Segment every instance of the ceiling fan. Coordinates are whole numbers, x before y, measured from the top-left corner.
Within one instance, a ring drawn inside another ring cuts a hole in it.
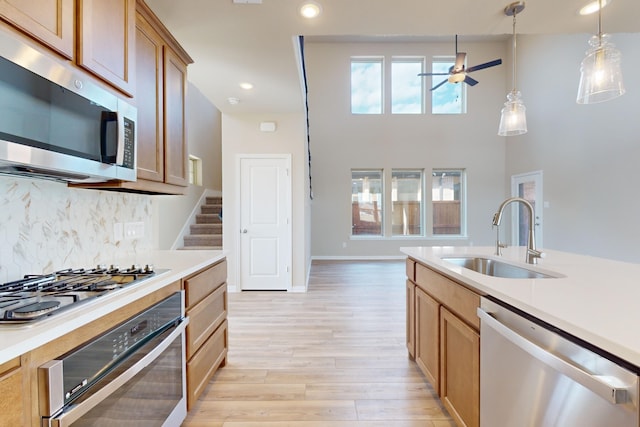
[[[492,61],[466,68],[465,67],[466,52],[458,52],[458,37],[456,34],[455,39],[456,60],[454,65],[450,67],[448,73],[421,73],[417,76],[431,76],[448,75],[449,77],[431,88],[430,91],[435,90],[447,82],[452,83],[457,83],[464,82],[472,86],[476,85],[478,81],[470,77],[468,73],[499,65],[503,62],[500,58]]]

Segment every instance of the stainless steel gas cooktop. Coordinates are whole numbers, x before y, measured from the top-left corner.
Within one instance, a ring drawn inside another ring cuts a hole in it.
[[[36,321],[54,315],[88,300],[139,282],[156,274],[156,270],[150,264],[143,267],[134,265],[129,268],[109,267],[100,265],[92,269],[69,269],[43,275],[27,275],[22,279],[6,283],[0,285],[0,323],[23,323]]]

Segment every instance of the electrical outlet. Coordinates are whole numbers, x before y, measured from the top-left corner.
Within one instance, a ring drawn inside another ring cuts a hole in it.
[[[129,240],[136,239],[144,237],[145,231],[145,226],[144,222],[133,222],[129,223],[124,223],[124,239]]]

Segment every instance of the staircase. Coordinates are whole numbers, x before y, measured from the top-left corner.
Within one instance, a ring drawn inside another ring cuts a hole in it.
[[[205,202],[201,207],[201,213],[196,215],[196,223],[190,226],[190,234],[184,237],[184,246],[180,249],[191,250],[222,250],[222,197],[206,197]]]

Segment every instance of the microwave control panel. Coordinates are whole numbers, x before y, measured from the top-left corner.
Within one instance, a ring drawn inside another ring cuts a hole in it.
[[[135,131],[135,123],[131,120],[125,117],[124,120],[124,154],[122,166],[132,169],[135,167]]]

